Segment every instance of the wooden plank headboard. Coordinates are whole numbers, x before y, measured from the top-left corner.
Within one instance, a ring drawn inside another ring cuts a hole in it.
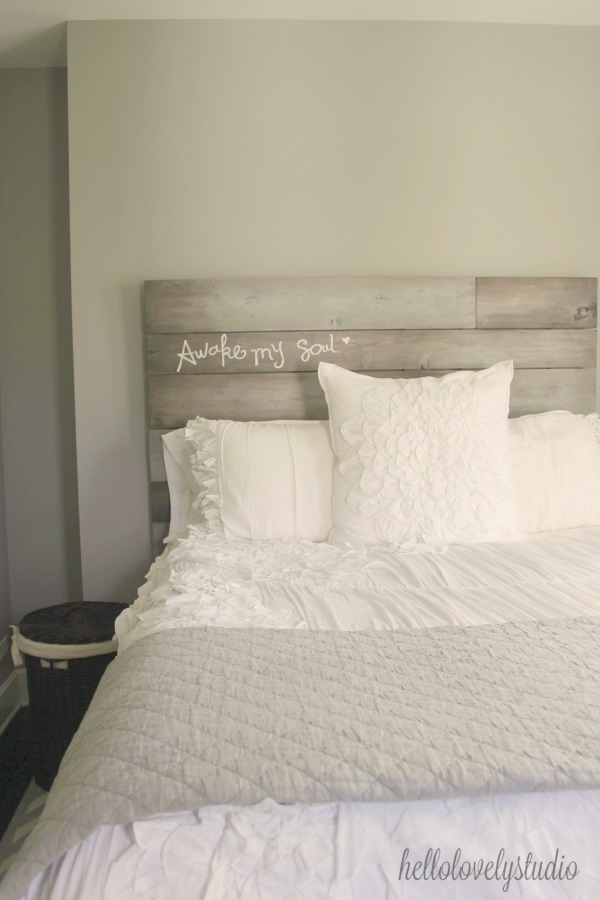
[[[511,416],[559,408],[585,413],[595,410],[597,279],[587,278],[366,277],[358,278],[296,278],[146,281],[145,287],[148,421],[153,523],[167,522],[169,511],[160,435],[198,415],[245,420],[327,418],[327,408],[315,373],[320,359],[378,376],[413,377],[423,374],[439,375],[455,369],[480,369],[512,357],[516,370],[511,393]]]

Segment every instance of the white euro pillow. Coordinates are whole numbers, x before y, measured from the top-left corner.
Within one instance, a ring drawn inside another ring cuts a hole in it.
[[[509,449],[517,502],[524,530],[529,533],[533,533],[600,524],[600,445],[596,436],[598,418],[596,414],[587,417],[564,411],[553,411],[509,420]]]
[[[368,545],[383,543],[398,545],[459,543],[517,539],[522,537],[508,457],[508,414],[510,385],[513,375],[512,360],[475,372],[457,372],[438,378],[394,379],[365,376],[328,363],[319,363],[319,378],[327,400],[333,448],[336,458],[333,485],[333,528],[329,541],[335,544]]]

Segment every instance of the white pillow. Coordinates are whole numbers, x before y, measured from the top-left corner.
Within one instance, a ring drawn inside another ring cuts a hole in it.
[[[163,452],[170,502],[170,524],[168,534],[163,543],[168,543],[172,541],[186,528],[191,524],[200,522],[200,518],[193,508],[193,500],[198,491],[191,467],[191,448],[185,437],[185,429],[181,428],[162,435]]]
[[[199,417],[189,422],[185,430],[186,439],[193,448],[191,467],[198,494],[192,505],[202,516],[211,532],[223,534],[227,540],[271,540],[287,538],[299,540],[326,541],[332,526],[331,513],[332,482],[334,459],[327,422],[312,421],[240,422],[221,420],[207,420]]]
[[[507,418],[513,365],[510,360],[477,372],[455,372],[440,378],[384,379],[354,373],[328,363],[319,364],[319,378],[327,399],[333,447],[337,460],[334,474],[333,529],[329,541],[336,544],[368,545],[377,543],[406,544],[438,544],[517,539],[521,536],[507,451]]]
[[[599,421],[596,414],[586,417],[563,411],[555,411],[509,420],[509,449],[514,478],[517,503],[525,532],[529,533],[600,524],[600,446],[594,430]]]

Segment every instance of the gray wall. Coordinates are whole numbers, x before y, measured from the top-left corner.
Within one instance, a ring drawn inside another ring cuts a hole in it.
[[[73,318],[79,487],[84,594],[89,599],[131,599],[149,561],[140,290],[145,278],[252,275],[403,274],[600,275],[600,29],[457,24],[306,22],[193,22],[75,22],[68,29]]]
[[[0,526],[0,588],[2,592],[2,634],[9,618],[16,622],[31,609],[81,597],[81,585],[74,422],[68,214],[68,156],[66,71],[60,69],[0,70],[0,377],[3,480],[0,501],[5,501],[6,543]]]
[[[8,563],[6,517],[5,513],[2,447],[1,398],[1,385],[0,387],[0,639],[9,634],[9,627],[11,620],[10,585]],[[13,670],[11,657],[7,653],[0,661],[0,687]],[[1,706],[9,706],[5,696],[5,703],[0,702],[0,726],[4,711]]]
[[[8,631],[8,627],[11,622],[10,582],[9,577],[6,521],[3,460],[2,443],[1,384],[0,385],[0,640]],[[0,684],[2,678],[0,673]]]

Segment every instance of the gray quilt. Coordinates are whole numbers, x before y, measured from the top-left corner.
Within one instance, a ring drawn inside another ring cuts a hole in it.
[[[240,629],[171,630],[139,640],[109,666],[86,717],[68,751],[38,827],[0,889],[1,897],[18,898],[34,874],[103,824],[122,824],[154,814],[222,803],[251,804],[269,796],[284,804],[335,801],[384,801],[600,786],[600,617],[463,628],[450,627],[410,632],[316,632]]]

